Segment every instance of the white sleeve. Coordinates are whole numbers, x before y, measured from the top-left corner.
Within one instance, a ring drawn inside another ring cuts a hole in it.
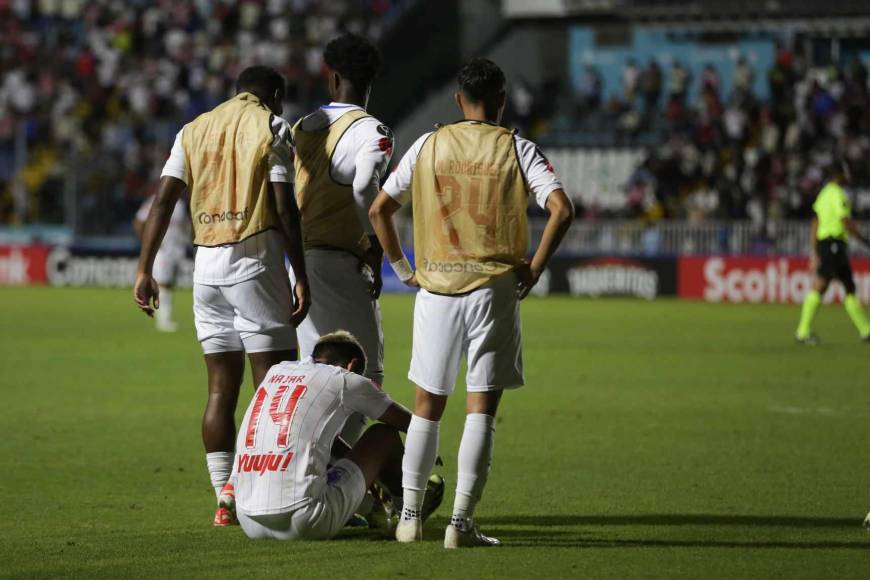
[[[345,387],[343,393],[342,406],[350,412],[358,412],[372,419],[377,419],[382,416],[392,402],[390,398],[383,390],[378,388],[372,381],[360,375],[348,372],[344,377]]]
[[[394,140],[392,132],[387,126],[380,123],[375,118],[367,118],[359,122],[359,127],[354,133],[356,154],[353,184],[353,191],[359,219],[367,235],[374,235],[374,231],[368,217],[368,211],[378,193],[381,179],[390,161],[393,152]]]
[[[177,134],[168,159],[165,164],[161,173],[161,177],[168,176],[174,177],[188,184],[186,157],[182,143],[183,127]]]
[[[545,209],[548,196],[553,191],[557,189],[564,189],[562,183],[556,175],[552,165],[537,146],[532,142],[517,136],[515,137],[519,162],[529,190],[534,196],[539,206]]]
[[[403,205],[410,200],[410,188],[412,180],[414,167],[421,150],[424,144],[432,132],[429,132],[418,138],[402,158],[397,167],[389,177],[384,185],[383,190],[396,201]]]
[[[145,200],[138,210],[135,216],[135,220],[140,222],[144,222],[146,221],[156,195],[151,195]]]
[[[273,139],[268,157],[269,173],[269,182],[293,183],[295,175],[293,164],[295,152],[292,136],[292,131],[288,122],[278,115],[272,115],[270,122],[271,130],[273,134]]]

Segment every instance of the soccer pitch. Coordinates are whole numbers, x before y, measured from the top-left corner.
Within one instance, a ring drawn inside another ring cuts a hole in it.
[[[0,575],[7,577],[107,577],[482,578],[523,577],[556,578],[867,578],[870,568],[870,536],[859,525],[870,504],[870,345],[860,344],[841,307],[825,307],[818,316],[819,348],[800,348],[792,342],[798,307],[712,305],[663,301],[527,299],[523,306],[527,387],[505,396],[497,426],[493,471],[477,515],[483,531],[504,541],[501,548],[447,552],[440,546],[452,502],[458,442],[463,418],[462,397],[453,398],[442,426],[441,451],[448,488],[444,503],[429,523],[423,544],[399,545],[369,531],[348,530],[335,541],[320,543],[252,542],[237,528],[212,529],[213,501],[198,429],[206,392],[204,364],[193,334],[190,292],[178,292],[176,306],[182,332],[158,336],[150,322],[134,308],[129,290],[64,289],[0,289],[0,453],[4,514],[0,522]],[[386,388],[396,399],[410,405],[413,390],[405,378],[410,352],[412,298],[388,295],[382,301],[386,339]]]

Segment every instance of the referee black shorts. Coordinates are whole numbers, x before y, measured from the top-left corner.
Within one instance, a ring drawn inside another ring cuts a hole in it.
[[[826,280],[838,279],[844,286],[847,294],[853,294],[856,288],[851,267],[849,261],[846,241],[834,238],[826,238],[817,242],[817,251],[819,258],[819,266],[817,272],[820,277]]]

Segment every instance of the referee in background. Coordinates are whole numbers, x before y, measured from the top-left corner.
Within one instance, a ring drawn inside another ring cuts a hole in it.
[[[801,316],[796,335],[797,342],[807,345],[818,344],[818,337],[812,333],[813,320],[831,280],[838,279],[845,288],[844,307],[864,342],[870,343],[870,325],[855,294],[856,288],[848,256],[847,244],[849,233],[866,246],[870,247],[868,240],[860,231],[852,220],[849,199],[844,187],[849,184],[850,172],[846,162],[834,162],[828,172],[829,180],[819,193],[813,205],[815,215],[811,224],[810,269],[816,272],[812,291],[807,294],[802,306]]]

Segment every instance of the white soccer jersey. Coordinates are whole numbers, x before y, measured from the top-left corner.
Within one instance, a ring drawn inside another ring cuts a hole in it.
[[[182,255],[191,242],[191,229],[185,202],[179,199],[174,207],[167,230],[161,245],[161,250],[180,251]],[[142,204],[136,214],[136,220],[140,222],[145,222],[147,218],[156,196],[151,194]]]
[[[545,208],[547,199],[551,192],[558,189],[563,189],[563,185],[555,173],[552,166],[537,146],[532,142],[514,134],[517,157],[529,192],[535,196],[536,201],[541,208]],[[410,191],[414,168],[424,143],[433,132],[429,132],[418,138],[402,158],[397,167],[384,184],[383,190],[399,203],[403,205],[411,199]],[[471,123],[479,123],[476,121],[460,121]]]
[[[330,168],[331,175],[339,184],[352,185],[362,227],[368,235],[375,235],[367,216],[368,210],[379,190],[380,182],[390,161],[394,145],[393,132],[373,116],[362,118],[351,124],[339,140],[332,156]],[[340,119],[346,112],[363,109],[356,105],[334,102],[320,108],[303,119],[301,127],[303,131],[318,130],[328,126]]]
[[[368,379],[335,366],[316,363],[310,357],[301,361],[281,363],[272,367],[250,403],[238,432],[233,472],[236,478],[236,503],[247,515],[261,515],[292,511],[320,494],[326,483],[327,466],[333,442],[351,413],[358,412],[372,418],[379,418],[391,404],[391,399]]]
[[[234,244],[214,247],[197,247],[194,264],[194,282],[211,285],[232,285],[252,278],[269,267],[284,267],[284,249],[280,232],[271,229]],[[273,152],[268,156],[270,182],[292,183],[294,176],[292,165],[292,151],[289,144],[277,143],[273,145]],[[160,176],[172,176],[189,185],[185,152],[182,143],[183,128],[177,135],[169,157]],[[273,132],[288,137],[291,129],[285,120],[277,116],[273,116]]]

